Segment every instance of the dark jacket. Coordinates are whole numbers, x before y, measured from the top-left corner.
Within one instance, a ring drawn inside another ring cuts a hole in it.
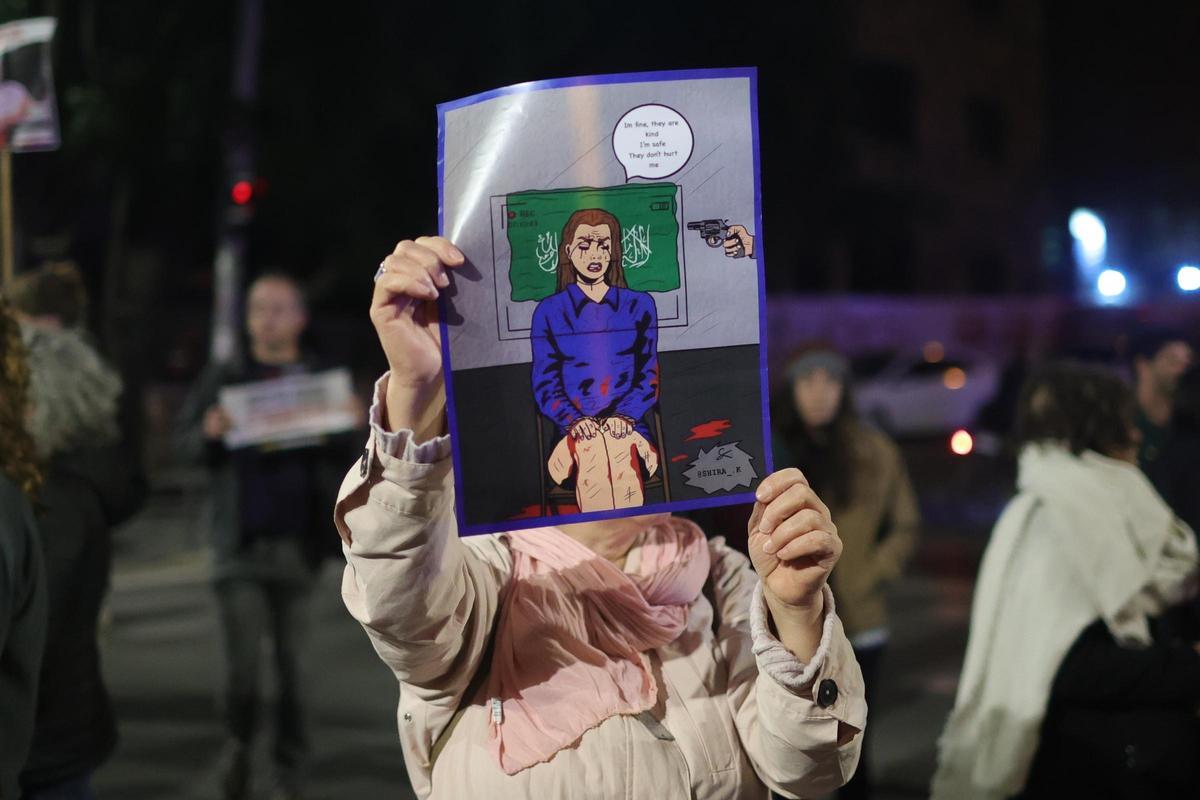
[[[843,544],[843,552],[829,580],[847,635],[853,638],[860,633],[886,627],[888,623],[885,599],[887,587],[901,575],[916,546],[920,522],[919,506],[901,450],[886,434],[866,424],[856,423],[850,430],[851,464],[850,498],[840,501],[830,498],[829,506]],[[774,436],[775,469],[797,467],[803,471],[810,467],[797,457],[781,435]]]
[[[45,579],[36,525],[28,502],[19,489],[4,475],[0,473],[0,799],[16,798],[18,775],[26,759],[33,733],[39,671],[46,631],[47,603]]]
[[[218,441],[210,441],[204,436],[203,421],[206,411],[217,403],[221,387],[258,379],[245,363],[210,364],[200,376],[181,409],[176,442],[177,455],[187,462],[204,464],[211,471],[210,502],[207,520],[214,552],[214,578],[291,578],[296,570],[289,564],[277,563],[277,550],[263,548],[244,530],[241,488],[246,462]],[[324,557],[340,557],[340,541],[333,527],[331,513],[346,465],[360,455],[360,433],[330,436],[319,446],[291,451],[292,457],[308,459],[314,473],[313,496],[293,498],[306,509],[304,529],[288,532],[289,541],[297,545],[303,562],[302,569],[315,570]],[[329,367],[311,359],[301,362],[311,372]]]
[[[1163,498],[1180,519],[1192,527],[1193,531],[1200,535],[1200,432],[1187,430],[1174,430],[1158,455],[1147,468],[1147,474]]]
[[[1144,648],[1120,647],[1100,620],[1084,630],[1067,654],[1055,678],[1036,756],[1023,795],[1023,800],[1082,797],[1098,800],[1167,800],[1200,797],[1200,719],[1200,656],[1189,642],[1176,638],[1161,621],[1157,626],[1154,645]]]
[[[25,790],[49,786],[93,771],[111,755],[118,738],[112,705],[103,681],[97,637],[98,617],[108,587],[112,556],[112,527],[130,517],[141,506],[147,491],[137,459],[131,457],[119,443],[103,447],[83,448],[57,454],[51,461],[39,499],[39,522],[50,601],[47,638],[38,697],[37,722],[33,746],[20,781]]]

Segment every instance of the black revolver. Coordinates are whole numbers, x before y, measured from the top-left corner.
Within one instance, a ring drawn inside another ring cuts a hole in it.
[[[709,219],[687,223],[688,230],[698,231],[709,247],[715,248],[723,246],[724,242],[732,238],[737,240],[737,237],[731,237],[727,220],[715,219]],[[742,258],[745,254],[745,249],[739,239],[738,244],[732,255],[736,258]]]

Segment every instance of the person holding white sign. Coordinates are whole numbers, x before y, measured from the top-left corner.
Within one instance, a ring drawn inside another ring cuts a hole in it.
[[[842,550],[827,507],[795,468],[775,473],[761,482],[749,526],[750,560],[681,517],[657,514],[461,539],[457,536],[437,300],[464,255],[443,237],[400,242],[378,272],[370,314],[391,370],[377,382],[367,449],[343,483],[334,514],[347,560],[341,594],[400,683],[400,734],[412,784],[419,798],[764,798],[768,788],[789,797],[818,795],[842,786],[854,773],[867,716],[862,677],[826,581]]]
[[[248,357],[243,362],[211,365],[184,404],[179,449],[184,456],[207,463],[212,472],[212,537],[214,553],[214,583],[224,640],[226,682],[224,709],[229,738],[219,769],[223,797],[233,800],[250,796],[250,755],[260,712],[259,660],[263,638],[272,639],[278,689],[273,756],[276,764],[274,799],[299,797],[299,771],[309,750],[300,689],[301,648],[308,616],[308,601],[322,557],[327,554],[329,508],[344,463],[354,444],[344,435],[307,435],[313,429],[298,421],[306,437],[298,440],[282,427],[278,438],[251,437],[244,447],[231,447],[235,410],[219,404],[224,390],[252,387],[254,395],[269,409],[313,408],[305,398],[288,397],[300,379],[320,373],[320,366],[301,349],[301,335],[309,321],[301,291],[291,277],[272,273],[255,280],[247,294],[246,328],[250,344]],[[272,396],[269,381],[276,381],[280,390]]]

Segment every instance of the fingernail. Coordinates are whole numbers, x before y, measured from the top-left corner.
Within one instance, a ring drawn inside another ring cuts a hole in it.
[[[757,501],[762,502],[765,497],[765,492],[761,486],[755,490],[755,496]]]
[[[460,260],[465,260],[464,254],[457,248],[453,246],[449,246],[449,255],[453,258]]]
[[[763,544],[762,548],[765,553],[772,554],[776,551],[776,547],[774,542],[769,537]]]

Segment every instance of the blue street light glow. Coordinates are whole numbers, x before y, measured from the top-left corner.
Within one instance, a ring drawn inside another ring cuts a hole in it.
[[[1200,289],[1200,267],[1193,265],[1186,264],[1180,266],[1176,275],[1176,279],[1179,289],[1185,292],[1192,292]]]
[[[1096,286],[1100,295],[1106,298],[1115,299],[1124,294],[1127,288],[1127,280],[1125,275],[1117,269],[1107,268],[1098,275]]]
[[[1068,224],[1069,231],[1076,243],[1077,257],[1084,266],[1097,266],[1104,259],[1107,249],[1107,230],[1101,218],[1091,210],[1084,208],[1078,208],[1071,213]]]

